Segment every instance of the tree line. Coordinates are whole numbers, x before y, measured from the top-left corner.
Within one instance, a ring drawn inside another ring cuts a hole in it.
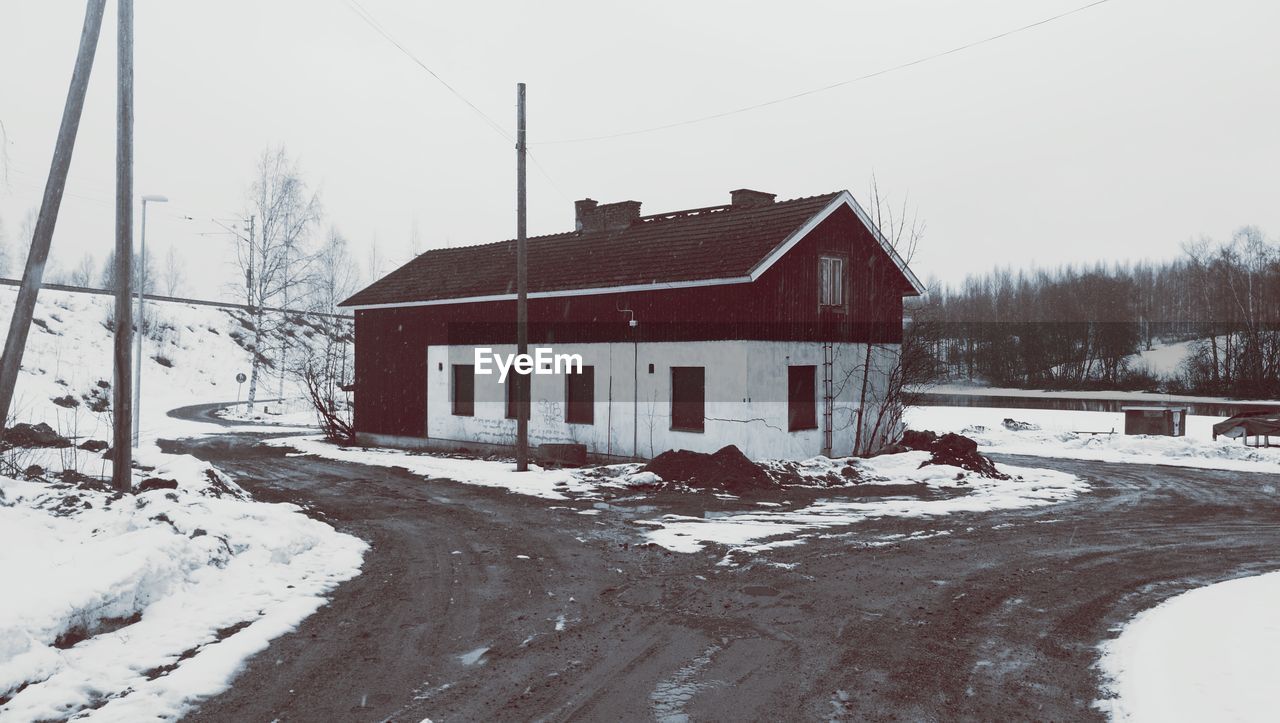
[[[967,380],[999,386],[1070,389],[1144,389],[1234,396],[1275,397],[1280,390],[1280,244],[1255,226],[1239,228],[1226,242],[1204,238],[1184,245],[1180,257],[1163,262],[1066,266],[1051,270],[1014,271],[1006,268],[968,278],[958,286],[936,288],[910,311],[915,332],[929,351],[935,381]],[[1190,341],[1190,353],[1172,379],[1159,379],[1135,360],[1139,351],[1178,341]]]

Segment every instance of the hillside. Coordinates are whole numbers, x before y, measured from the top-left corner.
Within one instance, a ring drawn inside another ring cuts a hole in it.
[[[45,422],[64,435],[76,439],[109,439],[110,419],[113,298],[109,296],[44,289],[38,301],[10,416],[12,421]],[[248,398],[248,384],[238,385],[236,374],[250,374],[253,323],[244,310],[183,303],[148,301],[144,324],[141,416],[141,435],[149,439],[174,423],[165,413],[175,407]],[[321,326],[298,314],[289,319],[283,334],[270,338],[268,358],[257,398],[278,399],[281,388],[280,376],[271,363],[278,354],[281,336],[288,340],[293,360],[300,359],[299,348],[315,349],[323,342]],[[0,287],[0,318],[9,321],[18,290],[12,287]],[[286,373],[283,388],[285,398],[298,398],[298,391]],[[339,341],[350,343],[349,334]],[[280,411],[276,403],[270,411]]]

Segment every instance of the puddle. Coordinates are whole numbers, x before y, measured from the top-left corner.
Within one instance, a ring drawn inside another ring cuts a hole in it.
[[[697,682],[693,680],[711,661],[713,656],[722,649],[719,645],[711,645],[699,656],[678,670],[669,678],[659,683],[650,696],[654,716],[659,723],[687,723],[690,719],[684,709],[690,700],[700,691],[715,685]]]

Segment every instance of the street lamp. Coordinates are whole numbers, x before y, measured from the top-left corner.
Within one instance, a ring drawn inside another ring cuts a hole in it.
[[[167,197],[160,195],[145,195],[141,197],[142,205],[142,212],[139,263],[139,278],[137,282],[137,306],[134,336],[135,344],[135,353],[133,395],[133,420],[132,440],[134,449],[138,447],[140,434],[140,404],[141,370],[143,362],[142,351],[142,334],[144,319],[143,308],[143,300],[146,283],[146,250],[145,243],[147,202],[163,203],[168,201]]]

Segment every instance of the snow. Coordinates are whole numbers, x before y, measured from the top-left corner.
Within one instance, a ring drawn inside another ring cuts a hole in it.
[[[223,691],[245,660],[316,610],[336,585],[358,574],[366,544],[304,514],[296,505],[256,503],[229,478],[195,457],[162,454],[156,440],[230,431],[263,431],[253,423],[233,428],[172,419],[166,413],[176,407],[225,401],[236,396],[235,373],[248,370],[249,353],[232,337],[248,333],[236,317],[216,307],[161,302],[147,304],[155,329],[145,337],[140,442],[134,457],[144,476],[176,480],[178,489],[119,495],[58,482],[47,484],[0,477],[0,566],[6,582],[0,610],[0,720],[87,719],[112,720],[171,720],[182,716],[197,699]],[[12,410],[16,421],[44,422],[74,440],[111,438],[109,413],[91,411],[90,403],[110,398],[112,297],[45,290],[40,295]],[[34,462],[55,470],[73,468],[94,476],[111,474],[111,466],[100,454],[71,450],[12,450],[4,457],[23,466]],[[0,315],[10,316],[15,290],[1,287]],[[262,383],[278,390],[273,376]]]
[[[1167,394],[1154,392],[1107,390],[1082,391],[1078,390],[1052,390],[994,387],[959,384],[938,384],[912,390],[928,394],[977,396],[1004,396],[1051,399],[1114,400],[1139,403],[1157,403],[1161,404],[1194,403],[1230,405],[1280,405],[1280,400],[1253,400],[1206,396]]]
[[[1213,584],[1178,595],[1134,617],[1116,638],[1103,644],[1099,670],[1107,681],[1106,688],[1111,697],[1098,702],[1098,707],[1109,713],[1112,720],[1134,723],[1192,721],[1275,721],[1275,693],[1280,687],[1280,669],[1274,657],[1280,645],[1280,571]]]
[[[1248,448],[1238,440],[1223,438],[1213,441],[1211,427],[1221,418],[1191,415],[1187,417],[1187,434],[1183,437],[1125,435],[1123,414],[1118,412],[971,407],[914,407],[907,410],[905,418],[908,427],[914,429],[961,433],[976,440],[982,452],[1051,457],[1119,463],[1133,463],[1270,473],[1280,473],[1280,448]],[[1004,418],[1029,423],[1039,429],[1009,430],[1003,425]]]
[[[585,479],[570,469],[544,469],[531,463],[529,472],[516,472],[514,462],[448,457],[377,448],[340,447],[327,442],[320,436],[274,438],[263,442],[270,445],[293,448],[300,454],[379,467],[400,468],[428,479],[444,478],[468,484],[506,489],[512,492],[548,499],[567,499],[570,493],[581,495],[590,494],[597,488],[598,482]]]
[[[1162,342],[1153,344],[1151,349],[1145,349],[1127,357],[1130,368],[1139,369],[1144,369],[1156,377],[1167,379],[1177,376],[1184,361],[1191,353],[1197,340],[1190,340],[1170,343]]]
[[[324,604],[324,593],[358,573],[366,543],[305,516],[295,505],[255,503],[232,483],[215,493],[197,459],[174,459],[170,468],[202,469],[200,474],[182,478],[178,489],[123,495],[0,478],[0,567],[13,584],[0,599],[0,697],[13,696],[0,710],[2,720],[37,720],[67,717],[84,708],[103,704],[88,716],[106,719],[177,718],[194,698],[223,691],[243,660]],[[247,622],[249,626],[220,642],[217,632]],[[60,645],[60,638],[92,636],[72,646]],[[175,663],[189,657],[167,675],[148,673]]]
[[[984,478],[957,467],[942,465],[919,466],[930,456],[924,452],[909,452],[859,460],[846,460],[864,475],[881,484],[919,484],[927,494],[851,500],[834,497],[791,511],[774,509],[703,517],[665,515],[657,520],[644,520],[648,540],[673,552],[694,553],[713,543],[735,548],[768,539],[771,547],[784,546],[777,538],[839,526],[848,526],[872,519],[887,517],[930,519],[958,513],[979,513],[1035,507],[1071,500],[1090,487],[1073,475],[1054,471],[1001,465],[999,470],[1014,476],[1010,481]],[[756,545],[743,551],[754,552],[769,548]]]

